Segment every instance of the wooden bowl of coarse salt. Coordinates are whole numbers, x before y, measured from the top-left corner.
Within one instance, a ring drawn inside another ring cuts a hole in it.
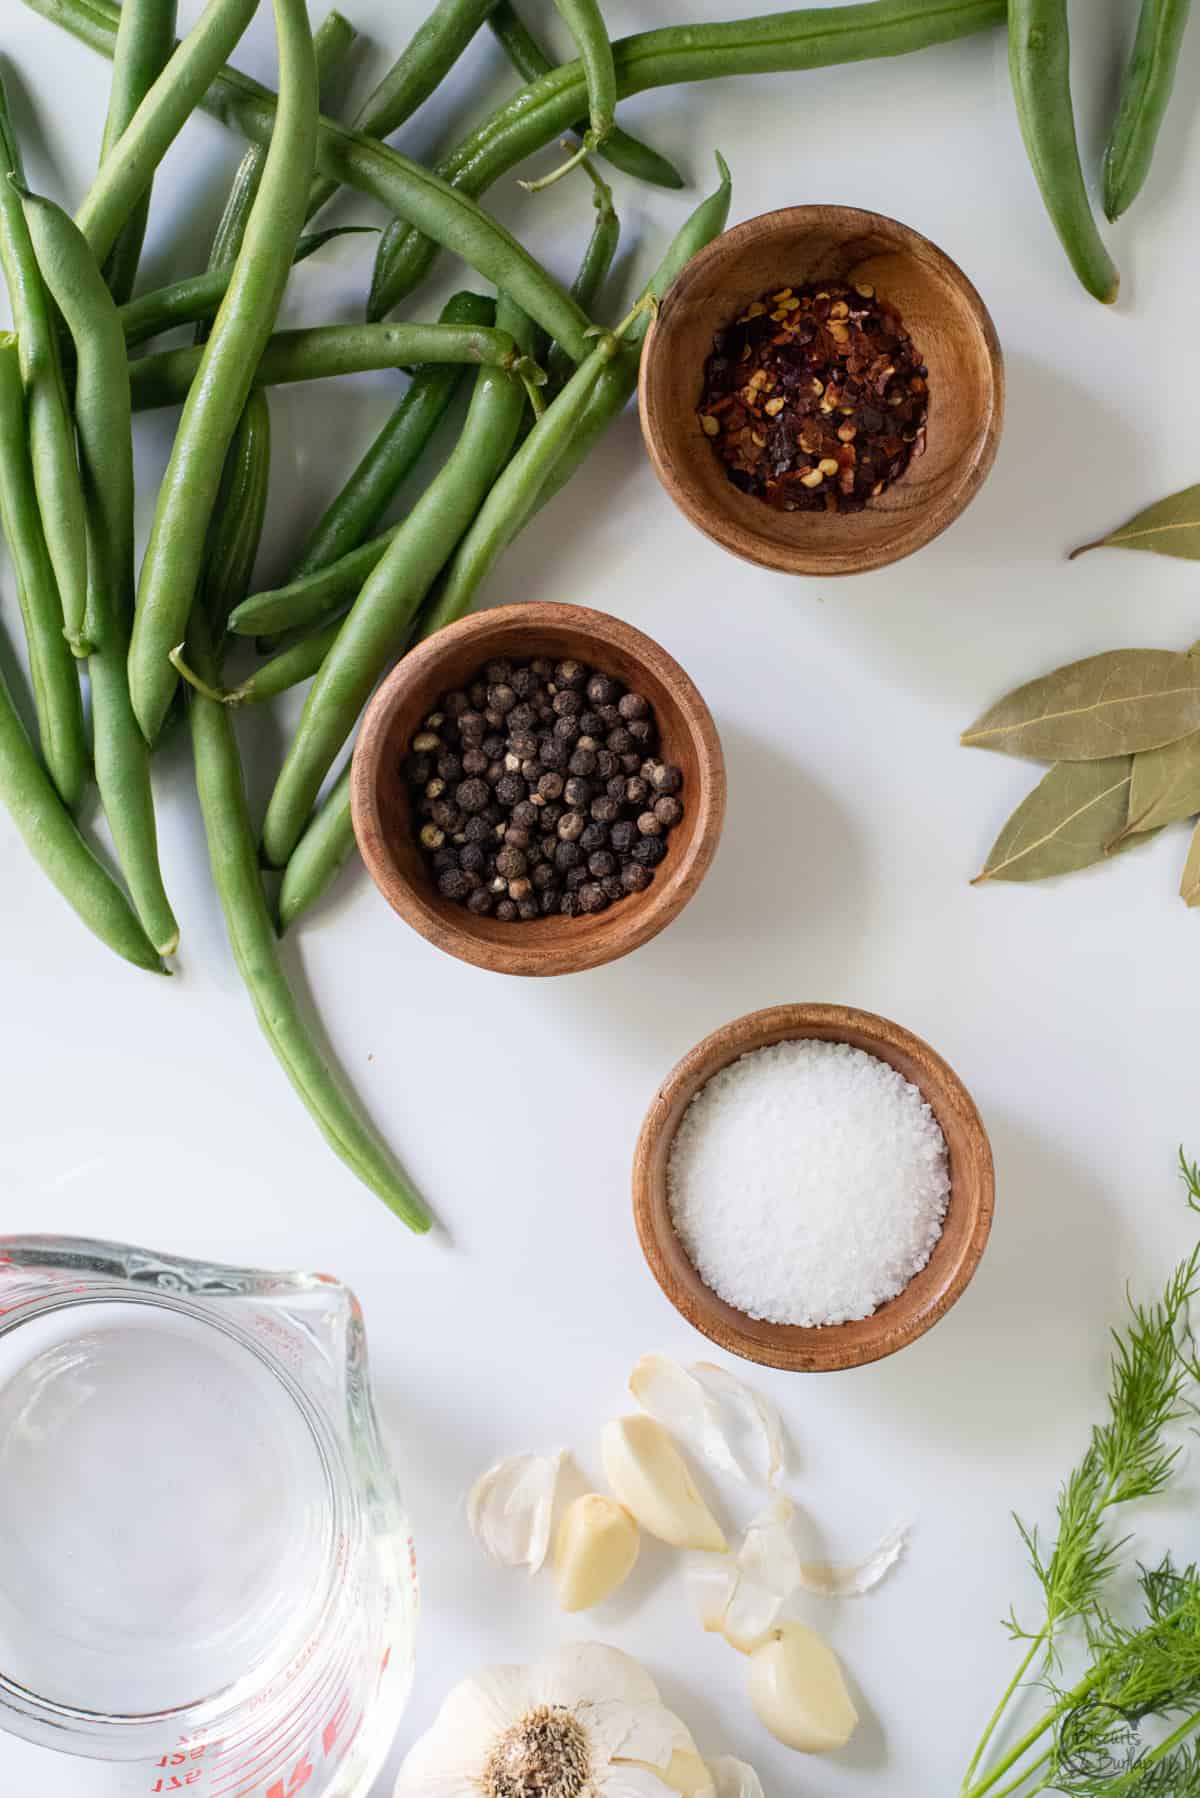
[[[649,1108],[634,1155],[634,1213],[646,1262],[669,1300],[692,1325],[731,1354],[784,1370],[831,1371],[883,1359],[931,1329],[963,1292],[982,1256],[993,1216],[994,1176],[990,1143],[975,1104],[953,1070],[920,1038],[876,1014],[828,1004],[774,1006],[737,1019],[703,1040],[673,1069]]]

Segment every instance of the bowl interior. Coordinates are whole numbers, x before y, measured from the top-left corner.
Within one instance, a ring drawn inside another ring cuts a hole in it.
[[[983,480],[993,458],[1002,411],[1002,364],[993,326],[978,295],[958,266],[921,235],[880,215],[835,207],[801,207],[764,215],[726,232],[691,261],[666,297],[644,357],[641,403],[648,448],[665,485],[695,524],[734,552],[788,571],[838,574],[884,565],[928,541],[955,518]],[[930,375],[926,449],[884,493],[858,513],[781,512],[735,488],[700,427],[696,416],[713,335],[771,288],[831,280],[869,284],[896,306]]]
[[[704,702],[685,672],[650,639],[616,619],[578,607],[524,605],[482,614],[444,632],[403,659],[373,702],[374,718],[364,730],[365,769],[356,765],[356,826],[371,872],[394,907],[437,945],[478,965],[510,973],[553,974],[599,965],[647,941],[673,917],[694,890],[714,853],[723,815],[724,779],[719,740]],[[439,894],[415,834],[408,787],[401,765],[415,733],[444,693],[471,681],[489,659],[539,656],[579,659],[644,694],[654,709],[662,756],[682,768],[684,814],[667,838],[667,853],[645,892],[628,896],[598,914],[573,918],[558,916],[509,923],[475,915]]]
[[[994,1174],[989,1144],[975,1105],[956,1075],[926,1044],[890,1021],[848,1008],[815,1005],[778,1007],[738,1020],[705,1040],[675,1069],[657,1095],[645,1120],[635,1159],[635,1211],[644,1253],[665,1294],[692,1325],[733,1354],[788,1370],[826,1371],[863,1364],[891,1354],[930,1328],[964,1290],[983,1251],[991,1224]],[[667,1168],[674,1136],[688,1104],[712,1076],[750,1050],[801,1037],[846,1042],[888,1063],[919,1088],[939,1121],[948,1149],[951,1191],[943,1232],[927,1264],[901,1293],[864,1319],[821,1327],[780,1325],[756,1320],[726,1303],[700,1279],[672,1225],[667,1194]]]

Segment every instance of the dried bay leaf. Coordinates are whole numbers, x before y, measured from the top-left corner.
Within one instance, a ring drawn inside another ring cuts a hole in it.
[[[1200,905],[1200,824],[1193,834],[1180,885],[1180,895],[1190,908]]]
[[[1185,559],[1200,559],[1200,485],[1194,485],[1151,505],[1106,537],[1083,545],[1072,551],[1069,559],[1074,559],[1090,550],[1103,547],[1138,549]]]
[[[1199,731],[1159,749],[1140,752],[1135,757],[1129,797],[1129,810],[1123,836],[1162,826],[1200,813],[1200,735]],[[1200,654],[1200,641],[1192,645],[1188,653],[1194,657]]]
[[[1160,747],[1200,729],[1200,659],[1181,653],[1150,649],[1127,649],[1107,652],[1069,664],[1020,687],[999,701],[962,735],[962,743],[1050,761],[1086,762]]]
[[[974,884],[991,880],[1032,881],[1072,872],[1107,859],[1111,842],[1122,832],[1127,815],[1133,758],[1127,755],[1084,763],[1061,763],[1054,765],[1006,822]]]

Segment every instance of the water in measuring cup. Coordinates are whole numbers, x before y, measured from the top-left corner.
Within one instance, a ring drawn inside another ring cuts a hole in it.
[[[99,1302],[38,1315],[0,1339],[0,1669],[9,1680],[54,1703],[112,1715],[139,1716],[201,1702],[252,1676],[267,1676],[283,1662],[321,1604],[332,1560],[332,1511],[329,1472],[305,1412],[275,1370],[217,1324],[137,1302]]]

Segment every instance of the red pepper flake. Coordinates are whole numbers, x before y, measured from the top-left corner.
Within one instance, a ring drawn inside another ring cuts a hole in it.
[[[904,473],[912,457],[923,454],[928,403],[927,371],[895,308],[868,285],[831,283],[768,291],[714,337],[697,417],[734,485],[780,510],[858,511]]]

